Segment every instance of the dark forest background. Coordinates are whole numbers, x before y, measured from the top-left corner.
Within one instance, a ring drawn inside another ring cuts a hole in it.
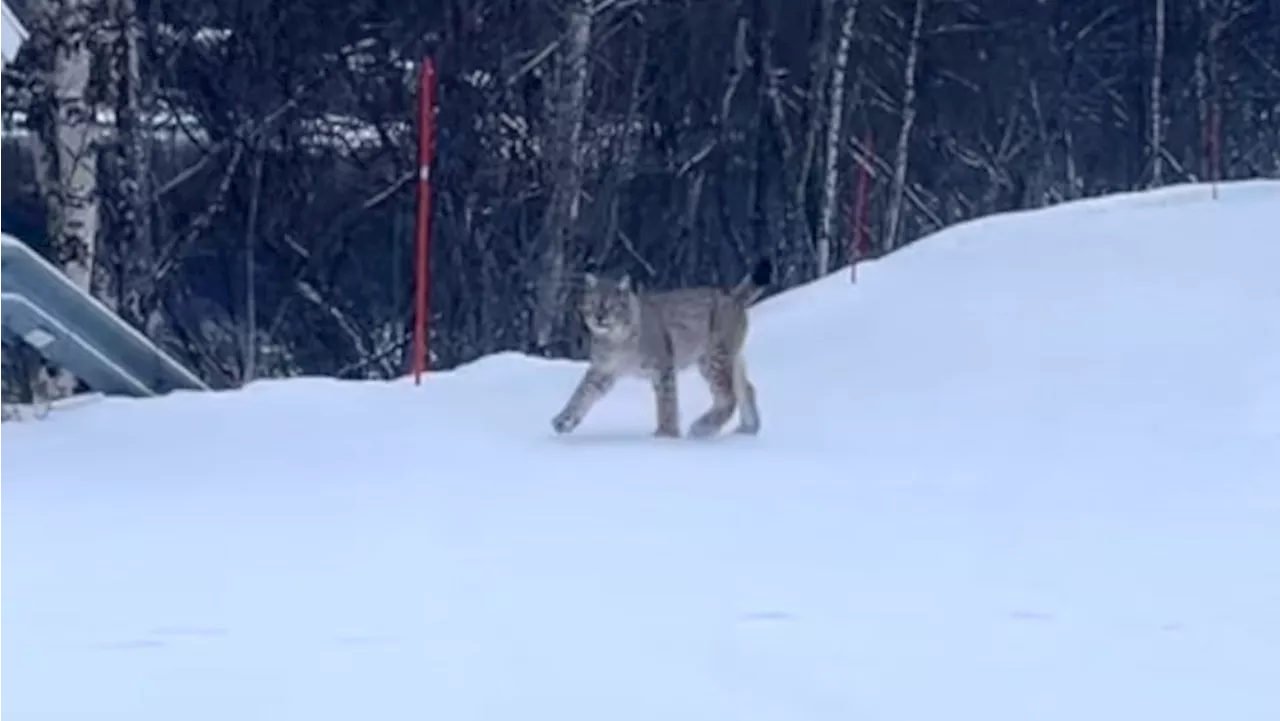
[[[629,273],[644,287],[736,282],[762,254],[775,260],[781,290],[845,266],[854,252],[874,258],[959,220],[1106,193],[1191,181],[1280,175],[1280,0],[433,0],[28,0],[18,3],[34,34],[4,77],[3,228],[63,262],[76,255],[63,217],[68,207],[94,211],[92,289],[215,386],[234,386],[254,377],[312,374],[384,379],[406,372],[412,309],[418,62],[429,53],[438,65],[438,141],[433,175],[431,356],[433,368],[446,368],[498,350],[576,355],[583,340],[572,315],[574,279],[587,267]],[[41,171],[40,151],[78,121],[91,125],[94,191],[72,202]],[[74,52],[90,53],[93,68],[79,105],[59,96],[55,74]],[[866,211],[854,217],[860,173],[867,181]]]

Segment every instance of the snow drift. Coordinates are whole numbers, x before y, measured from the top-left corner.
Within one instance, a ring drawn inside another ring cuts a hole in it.
[[[102,402],[3,429],[4,710],[14,719],[200,719],[697,720],[1129,719],[1267,721],[1280,717],[1280,573],[1280,182],[1225,184],[1217,200],[1201,185],[1107,198],[964,223],[861,269],[857,286],[842,272],[758,305],[747,350],[760,396],[764,433],[703,442],[654,440],[648,386],[623,382],[570,437],[556,438],[548,426],[582,367],[500,354],[413,385],[303,379],[255,384],[244,391]],[[709,402],[699,380],[681,377],[685,422]]]

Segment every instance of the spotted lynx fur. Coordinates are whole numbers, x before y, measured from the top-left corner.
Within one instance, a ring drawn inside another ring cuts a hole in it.
[[[627,276],[617,281],[586,275],[580,313],[591,335],[590,366],[561,412],[551,422],[557,433],[568,433],[578,426],[592,406],[611,390],[621,376],[643,377],[652,383],[656,401],[657,437],[679,437],[680,427],[676,373],[695,365],[711,390],[713,405],[688,429],[692,437],[705,437],[719,432],[737,408],[741,412],[737,433],[758,434],[761,424],[754,385],[748,379],[743,349],[748,330],[747,310],[771,281],[772,265],[763,259],[749,276],[732,289],[701,287],[649,293],[636,292]]]

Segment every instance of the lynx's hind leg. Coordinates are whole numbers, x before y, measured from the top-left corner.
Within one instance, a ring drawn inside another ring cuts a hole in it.
[[[754,386],[748,378],[745,360],[740,353],[733,366],[733,392],[738,402],[740,419],[739,425],[734,432],[742,434],[753,435],[758,434],[761,425],[761,421],[756,399],[756,394]]]
[[[722,351],[711,350],[698,364],[699,371],[708,384],[713,400],[712,407],[696,420],[689,430],[691,436],[700,438],[715,435],[732,416],[736,408],[737,397],[734,391],[733,366],[734,362],[732,356]]]

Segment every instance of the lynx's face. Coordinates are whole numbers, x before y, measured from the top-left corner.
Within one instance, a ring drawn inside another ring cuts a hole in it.
[[[581,312],[585,323],[594,336],[615,337],[626,335],[639,321],[639,301],[627,276],[619,281],[598,278],[592,274],[586,274],[585,279],[585,291],[581,306]]]

